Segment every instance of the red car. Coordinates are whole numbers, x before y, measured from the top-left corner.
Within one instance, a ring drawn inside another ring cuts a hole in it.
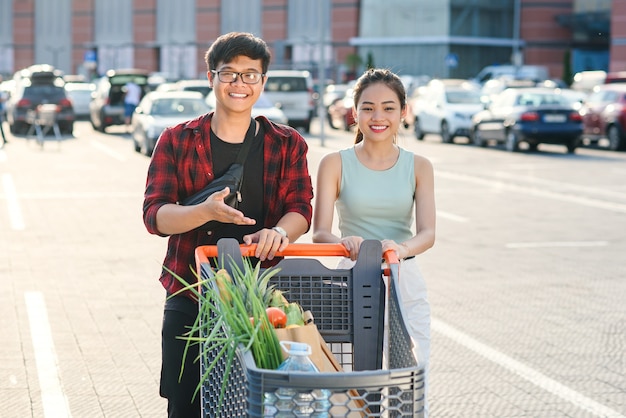
[[[626,83],[616,83],[597,86],[584,102],[580,112],[583,118],[583,123],[584,127],[583,136],[592,144],[597,144],[601,139],[608,138],[608,148],[612,150],[626,150]]]

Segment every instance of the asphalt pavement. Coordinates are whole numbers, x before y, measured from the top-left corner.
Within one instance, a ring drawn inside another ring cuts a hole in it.
[[[438,214],[438,233],[435,247],[419,257],[428,285],[433,313],[432,364],[430,394],[431,417],[624,417],[626,413],[626,270],[623,260],[626,247],[626,154],[584,149],[570,156],[558,147],[548,147],[535,154],[513,154],[497,149],[479,149],[463,144],[443,144],[432,138],[417,142],[407,130],[399,138],[400,144],[430,157],[435,167]],[[141,220],[141,205],[148,159],[134,152],[123,127],[103,135],[93,131],[87,122],[78,123],[73,137],[46,141],[42,149],[34,140],[12,136],[4,126],[9,142],[0,155],[0,417],[166,417],[166,402],[158,396],[160,361],[160,331],[164,293],[157,279],[165,249],[165,239],[147,234]],[[318,161],[325,153],[351,145],[354,135],[325,128],[323,146],[316,123],[308,135],[311,174],[315,176]],[[311,241],[308,233],[301,241]]]

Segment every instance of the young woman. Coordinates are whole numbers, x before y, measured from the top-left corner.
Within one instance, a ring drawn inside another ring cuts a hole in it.
[[[383,251],[395,250],[400,258],[400,293],[407,317],[407,326],[413,340],[418,363],[428,368],[430,345],[430,312],[425,283],[415,257],[434,245],[436,222],[433,167],[429,160],[399,147],[396,140],[397,133],[407,112],[405,88],[398,76],[386,69],[370,69],[357,80],[354,89],[354,113],[357,124],[355,146],[326,155],[320,162],[317,179],[316,199],[313,220],[313,242],[342,243],[350,253],[350,258],[340,261],[340,267],[347,267],[357,259],[361,243],[367,239],[381,240]],[[335,235],[332,230],[335,205],[338,213],[338,225],[341,236]]]

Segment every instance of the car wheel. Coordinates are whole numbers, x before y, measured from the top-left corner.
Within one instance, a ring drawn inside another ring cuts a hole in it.
[[[568,154],[569,153],[574,153],[576,149],[580,144],[581,143],[580,138],[575,138],[571,140],[566,145]]]
[[[328,123],[331,129],[339,129],[335,125],[333,121],[333,119],[330,113],[328,111],[327,113],[327,117]]]
[[[414,125],[414,131],[415,135],[418,140],[422,140],[424,137],[424,133],[421,128],[420,123],[418,118],[415,118]]]
[[[514,131],[510,130],[507,134],[507,136],[505,146],[507,151],[511,152],[515,152],[519,151],[519,141]]]
[[[609,141],[609,149],[614,151],[621,150],[623,146],[622,143],[622,138],[618,127],[614,125],[611,125],[608,130],[607,136]]]
[[[150,142],[151,141],[147,138],[145,138],[141,152],[143,154],[148,157],[149,157],[152,155],[154,147]]]
[[[135,152],[142,152],[141,148],[141,144],[138,142],[137,137],[137,131],[134,131],[132,137],[133,147]]]
[[[343,127],[344,131],[350,131],[351,127],[350,123],[349,125],[348,117],[346,116],[344,116],[343,121]]]
[[[104,121],[105,119],[103,114],[101,114],[100,117],[100,125],[97,126],[97,130],[100,132],[104,133],[106,129],[105,123]]]
[[[73,133],[73,122],[69,122],[66,124],[64,124],[60,126],[60,132],[63,134],[72,135]]]
[[[487,143],[487,142],[479,130],[476,126],[472,131],[472,137],[471,135],[472,142],[475,146],[482,147],[486,147]]]
[[[441,125],[441,130],[440,134],[442,138],[442,142],[445,143],[451,143],[453,139],[453,137],[451,133],[450,132],[448,124],[446,121],[443,121]]]

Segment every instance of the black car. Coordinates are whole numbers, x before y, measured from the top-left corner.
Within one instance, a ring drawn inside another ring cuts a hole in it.
[[[32,115],[40,105],[56,105],[55,119],[61,132],[71,134],[73,130],[75,115],[71,100],[68,97],[64,87],[65,82],[60,71],[49,65],[34,65],[17,72],[14,76],[15,86],[6,104],[6,117],[12,134],[27,133],[31,126]]]
[[[583,130],[582,117],[574,100],[560,92],[560,89],[544,88],[510,88],[502,92],[490,103],[486,109],[475,114],[472,119],[471,138],[473,143],[478,146],[486,146],[489,142],[504,143],[507,150],[512,151],[519,151],[521,143],[526,143],[531,151],[536,150],[539,143],[565,145],[570,154],[581,144],[581,137]]]
[[[89,108],[90,120],[93,128],[104,133],[107,127],[114,125],[122,125],[125,123],[124,106],[124,86],[131,81],[140,86],[142,90],[142,97],[150,90],[148,79],[149,73],[141,69],[121,69],[107,71],[106,75],[95,81],[96,89],[92,97]]]

